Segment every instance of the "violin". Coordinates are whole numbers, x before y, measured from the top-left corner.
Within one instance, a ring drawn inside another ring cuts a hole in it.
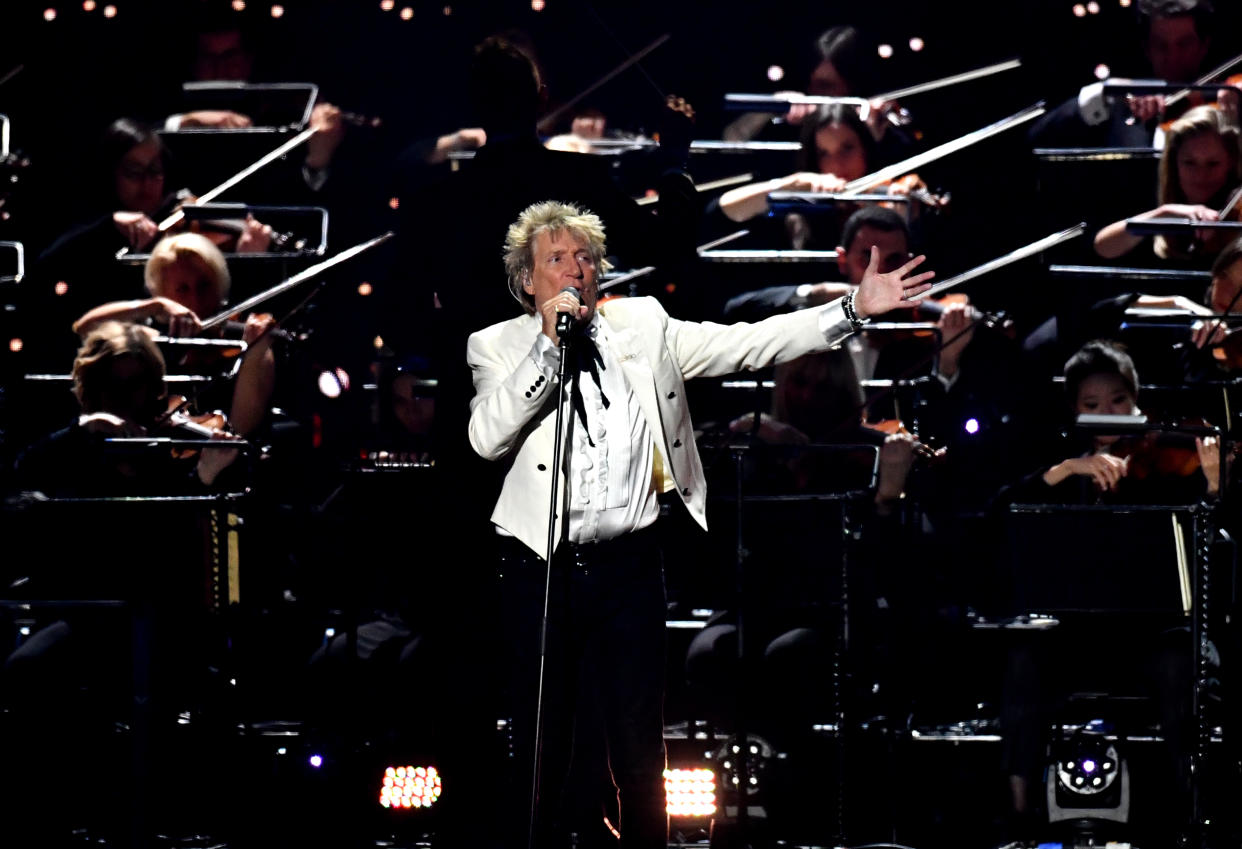
[[[1188,477],[1201,469],[1201,463],[1194,436],[1182,433],[1149,432],[1144,434],[1122,436],[1109,446],[1107,453],[1120,458],[1128,458],[1126,477],[1136,480],[1143,480],[1155,477]]]
[[[912,436],[916,459],[931,461],[939,460],[945,456],[946,448],[935,449],[915,437],[905,426],[903,420],[899,418],[882,419],[872,422],[864,418],[861,424],[864,429],[886,435],[902,434]]]
[[[154,430],[176,431],[188,438],[207,440],[214,439],[218,433],[229,433],[228,418],[221,413],[195,414],[189,412],[190,402],[186,396],[175,395],[169,397],[167,410],[157,418]],[[191,446],[179,445],[172,448],[172,456],[176,459],[183,459],[196,456],[201,451],[201,446]]]
[[[892,195],[906,195],[931,209],[938,210],[946,208],[949,204],[951,197],[949,193],[935,193],[931,191],[925,182],[917,173],[912,172],[897,178],[883,181],[874,185],[870,191],[885,192]],[[893,204],[881,202],[880,205],[893,209]]]

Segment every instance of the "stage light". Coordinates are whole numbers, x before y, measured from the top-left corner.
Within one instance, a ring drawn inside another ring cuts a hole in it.
[[[399,208],[399,197],[390,197],[388,204],[391,209],[396,210]],[[410,11],[410,18],[413,14],[413,10],[407,8],[402,10],[402,17],[405,18],[406,11]]]
[[[531,0],[531,7],[533,11],[538,12],[543,11],[546,6],[545,0]]]
[[[442,11],[445,16],[450,16],[452,13],[452,6],[444,6]]]
[[[333,399],[339,398],[348,387],[342,385],[337,373],[329,370],[325,370],[320,373],[317,382],[319,390],[325,397]]]
[[[285,12],[284,6],[280,5],[273,5],[270,10],[271,17],[275,18],[279,18],[283,16]]]
[[[381,0],[380,5],[381,10],[386,12],[390,12],[395,8],[395,4],[394,0]]]
[[[894,52],[893,46],[887,43],[878,45],[877,51],[879,56],[884,59],[890,58]]]
[[[400,18],[403,20],[408,21],[412,19],[414,15],[414,11],[412,7],[403,7],[400,13]],[[389,205],[393,205],[391,201]],[[397,208],[394,205],[393,208]]]
[[[1103,80],[1108,79],[1111,75],[1111,69],[1107,64],[1101,63],[1094,68],[1094,74],[1097,79]]]
[[[360,283],[357,289],[359,295],[365,297],[371,295],[373,291],[372,285],[368,282],[364,282]]]
[[[55,20],[57,16],[57,10],[54,8],[48,8],[44,10],[43,15],[44,20],[50,22]]]
[[[436,767],[390,766],[385,769],[381,782],[379,797],[379,804],[385,808],[399,810],[428,809],[439,800],[442,794],[442,778]]]
[[[909,49],[914,52],[919,52],[923,50],[925,43],[923,39],[917,36],[911,38],[909,42]]]
[[[93,12],[97,7],[96,0],[83,0],[82,7],[84,11],[89,12]]]
[[[1128,821],[1130,808],[1129,771],[1115,744],[1103,733],[1104,725],[1098,719],[1085,726],[1070,739],[1053,748],[1058,759],[1047,771],[1046,795],[1050,822],[1073,820],[1107,820],[1124,823]]]
[[[1088,13],[1094,15],[1099,13],[1100,9],[1099,5],[1095,0],[1091,0],[1086,6]]]
[[[782,66],[773,64],[767,70],[767,78],[773,82],[777,82],[783,79],[786,74]]]
[[[715,773],[711,769],[703,768],[674,768],[664,770],[667,814],[671,817],[709,817],[714,815],[717,809]]]
[[[118,10],[115,5],[109,5],[104,7],[103,12],[104,17],[110,19],[116,17]]]
[[[246,3],[242,0],[233,0],[231,5],[234,10],[238,12],[242,12],[246,7]]]
[[[314,768],[320,768],[323,763],[323,757],[318,754],[313,754],[307,759],[310,766]]]
[[[1073,6],[1072,9],[1073,14],[1077,17],[1084,17],[1087,13],[1085,5],[1078,3]]]
[[[1119,0],[1119,5],[1124,8],[1129,8],[1131,5],[1131,0]]]
[[[23,348],[23,340],[20,338],[12,338],[9,343],[9,350],[13,353],[19,353]]]
[[[58,296],[62,296],[68,293],[68,284],[64,281],[58,281],[54,287],[54,293]]]
[[[372,342],[374,348],[378,350],[384,348],[384,341],[381,336],[377,335]]]
[[[971,417],[966,420],[964,424],[964,430],[969,434],[973,435],[978,433],[980,429],[980,424],[977,418]]]

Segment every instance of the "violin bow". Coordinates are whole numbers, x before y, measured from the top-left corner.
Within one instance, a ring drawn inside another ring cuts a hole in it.
[[[1046,111],[1044,101],[1036,104],[994,123],[954,139],[847,183],[839,194],[847,196],[860,193],[878,184],[904,175],[920,167],[1039,117]]]
[[[233,315],[249,311],[274,297],[315,277],[323,272],[381,244],[393,237],[393,230],[347,249],[327,259],[312,265],[284,281],[233,306],[204,321],[200,327],[204,330],[210,329],[226,321]]]
[[[951,86],[1011,70],[1020,68],[1022,64],[1020,59],[1015,58],[953,75],[872,96],[872,100],[890,101]]]
[[[1235,209],[1239,201],[1242,200],[1242,186],[1239,186],[1229,197],[1227,201],[1218,214],[1218,219],[1223,220]]]
[[[725,106],[727,110],[757,111],[775,108],[784,113],[790,105],[813,105],[817,106],[843,104],[858,107],[864,118],[872,100],[890,101],[959,84],[1021,67],[1019,58],[1001,62],[903,88],[877,94],[869,98],[859,97],[809,95],[804,94],[774,95],[762,94],[730,93],[725,95]]]
[[[1242,54],[1238,54],[1194,81],[1194,86],[1201,86],[1207,84],[1215,78],[1227,74],[1242,65]],[[1183,99],[1189,95],[1192,89],[1187,88],[1179,91],[1168,97],[1165,102],[1166,107]]]
[[[538,132],[545,132],[570,109],[588,95],[627,69],[638,63],[647,55],[671,38],[671,33],[664,33],[638,52],[630,56],[604,75],[596,80],[568,101],[539,120],[536,126]]]
[[[1006,266],[1083,235],[1086,229],[1086,223],[1082,222],[1058,232],[1050,235],[933,285],[931,289],[907,299],[911,301],[919,301],[948,290],[968,281]]]
[[[209,203],[226,191],[307,141],[315,132],[314,128],[308,127],[209,191],[197,198],[197,204]],[[185,218],[184,210],[178,209],[158,224],[159,233],[166,232]],[[116,259],[121,259],[131,250],[127,247],[119,250],[116,255]]]

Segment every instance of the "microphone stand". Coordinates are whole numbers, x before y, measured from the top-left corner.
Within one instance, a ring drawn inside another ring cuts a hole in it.
[[[548,518],[548,530],[545,563],[546,567],[544,599],[540,634],[538,687],[534,731],[531,795],[527,845],[528,849],[536,849],[536,821],[541,773],[541,761],[543,738],[543,712],[552,566],[557,530],[557,505],[559,481],[563,459],[562,444],[564,421],[566,364],[569,350],[569,328],[562,331],[558,323],[558,344],[561,354],[558,370],[556,415],[555,419],[551,491]]]

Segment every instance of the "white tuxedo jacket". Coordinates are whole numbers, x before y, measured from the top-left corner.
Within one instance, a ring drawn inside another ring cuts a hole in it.
[[[706,486],[684,390],[684,379],[702,376],[719,376],[783,362],[838,344],[852,332],[838,301],[818,308],[776,316],[757,323],[722,324],[685,322],[670,317],[656,299],[646,297],[611,300],[598,309],[609,335],[610,347],[636,397],[678,491],[694,519],[705,529]],[[469,437],[474,450],[487,459],[512,459],[491,520],[541,556],[546,553],[555,423],[556,372],[547,374],[531,354],[542,324],[537,316],[525,315],[480,330],[469,337],[468,356],[475,388],[469,423]],[[563,468],[559,473],[558,493],[566,493]]]

